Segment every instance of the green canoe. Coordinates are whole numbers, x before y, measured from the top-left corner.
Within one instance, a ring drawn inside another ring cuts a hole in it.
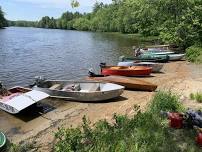
[[[161,55],[147,54],[142,54],[137,57],[126,57],[122,56],[120,57],[120,61],[127,61],[136,60],[144,62],[161,62],[163,63],[168,62],[169,58],[169,56],[167,55]]]
[[[6,142],[6,138],[4,134],[0,131],[0,149],[4,146]]]

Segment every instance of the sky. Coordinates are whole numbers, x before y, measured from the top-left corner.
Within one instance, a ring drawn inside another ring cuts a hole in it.
[[[0,0],[0,5],[2,9],[5,14],[5,18],[9,20],[25,20],[34,21],[39,20],[44,16],[48,16],[56,18],[60,17],[63,12],[68,11],[73,12],[78,11],[82,13],[87,12],[91,12],[92,10],[93,4],[97,1],[95,0],[76,0],[79,1],[80,5],[78,8],[72,8],[71,5],[71,0]],[[97,0],[98,2],[102,1],[105,5],[111,3],[111,0]]]

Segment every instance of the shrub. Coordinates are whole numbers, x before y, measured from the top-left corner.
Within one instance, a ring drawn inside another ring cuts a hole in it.
[[[202,93],[198,93],[200,92],[196,93],[195,97],[196,101],[202,103]]]
[[[195,100],[195,96],[194,93],[191,93],[190,95],[190,99],[193,100]]]
[[[158,152],[162,151],[166,152],[175,151],[199,151],[199,148],[195,145],[194,138],[194,132],[184,130],[176,131],[169,128],[167,123],[167,119],[161,117],[159,113],[161,110],[168,111],[181,111],[183,108],[178,99],[178,96],[174,95],[169,92],[158,92],[154,97],[148,109],[143,114],[140,110],[138,106],[135,107],[136,114],[130,120],[127,115],[119,115],[115,114],[113,118],[113,123],[110,123],[105,120],[101,120],[96,123],[91,127],[90,122],[84,116],[83,120],[83,124],[81,128],[69,128],[67,129],[61,128],[55,135],[57,142],[54,147],[55,152],[78,151],[76,152],[85,151],[90,151],[97,152],[101,151],[105,152],[110,151],[125,152],[123,151],[146,152]]]
[[[200,46],[195,45],[193,46],[192,46],[186,49],[186,59],[191,62],[200,63],[202,63],[202,47]]]
[[[183,109],[183,108],[180,102],[179,103],[179,98],[178,96],[173,94],[170,92],[165,92],[159,91],[161,92],[157,92],[152,101],[150,105],[150,110],[154,113],[160,113],[160,111],[172,111],[170,112],[177,111],[182,111]]]

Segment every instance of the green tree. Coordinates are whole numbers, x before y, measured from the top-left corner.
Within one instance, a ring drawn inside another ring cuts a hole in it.
[[[4,17],[4,14],[1,8],[1,5],[0,8],[0,28],[2,28],[8,25],[7,21]]]
[[[68,11],[63,13],[60,18],[56,19],[46,16],[42,18],[39,22],[29,23],[17,23],[17,25],[24,26],[32,26],[32,24],[38,24],[38,27],[45,28],[51,28],[85,30],[94,31],[111,32],[134,33],[139,33],[145,36],[159,36],[163,42],[168,43],[174,44],[180,46],[184,49],[196,43],[202,44],[202,0],[136,0],[112,0],[112,4],[104,4],[101,2],[95,2],[92,13],[87,13],[81,14],[78,12],[73,13]],[[79,0],[73,0],[72,3],[77,8],[79,4]]]

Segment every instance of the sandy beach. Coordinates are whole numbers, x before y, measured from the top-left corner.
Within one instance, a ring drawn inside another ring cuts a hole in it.
[[[123,94],[119,98],[111,100],[105,103],[82,103],[70,101],[59,100],[51,99],[47,99],[42,102],[51,106],[51,110],[46,113],[40,114],[33,117],[31,116],[30,111],[27,117],[19,115],[17,116],[13,116],[5,112],[0,111],[0,122],[2,121],[1,119],[7,119],[6,123],[0,124],[0,128],[4,131],[10,140],[15,143],[19,143],[23,141],[28,141],[32,142],[34,141],[39,148],[40,151],[50,151],[53,145],[54,141],[54,132],[56,132],[59,127],[68,127],[72,126],[75,127],[80,125],[82,121],[82,117],[85,115],[89,118],[92,124],[97,121],[101,119],[106,119],[111,121],[114,113],[132,115],[134,111],[133,110],[134,105],[139,105],[143,111],[147,106],[151,100],[155,92],[134,91],[129,91],[125,90]],[[202,91],[202,65],[196,65],[189,63],[185,61],[174,62],[166,63],[163,68],[161,73],[153,73],[151,77],[141,78],[137,79],[143,79],[158,85],[157,90],[170,90],[174,93],[178,94],[183,104],[187,107],[193,108],[197,109],[202,108],[202,104],[190,100],[189,97],[190,93],[193,93],[198,91]]]

